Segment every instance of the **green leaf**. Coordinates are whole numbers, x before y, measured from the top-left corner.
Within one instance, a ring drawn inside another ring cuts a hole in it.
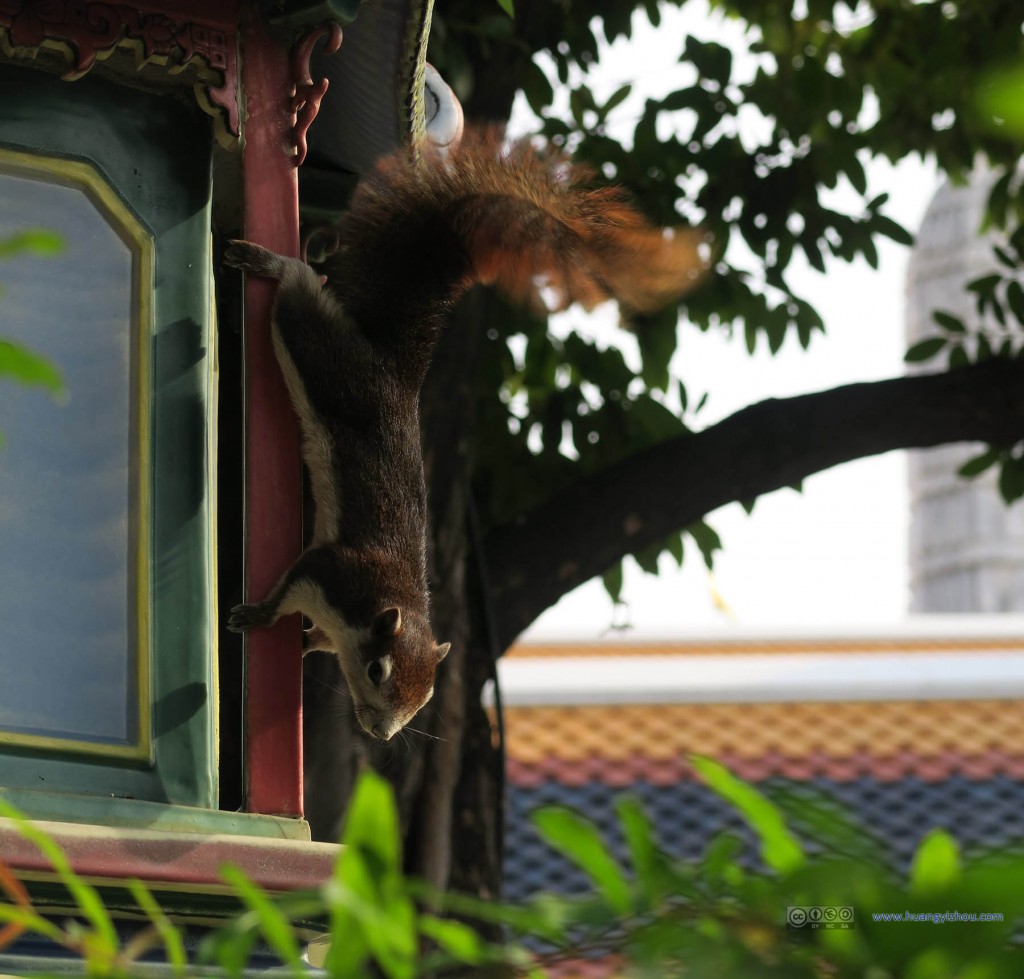
[[[628,98],[632,90],[632,84],[625,84],[615,91],[606,102],[602,108],[602,116],[606,117],[617,107]]]
[[[633,905],[630,886],[621,869],[593,823],[566,809],[550,807],[537,810],[531,817],[541,835],[548,844],[567,857],[588,875],[611,908],[618,914],[627,914]]]
[[[426,915],[419,917],[419,932],[434,941],[450,955],[458,961],[472,965],[481,964],[486,958],[486,948],[484,942],[474,929],[461,922],[452,920],[443,920],[433,916]]]
[[[685,43],[684,53],[680,60],[688,60],[692,62],[703,79],[716,82],[721,86],[727,85],[731,74],[732,52],[728,48],[714,41],[702,42],[691,36],[687,36]]]
[[[391,787],[383,778],[370,770],[364,770],[357,781],[348,809],[342,839],[343,849],[338,858],[339,866],[344,863],[346,855],[344,847],[356,849],[373,858],[376,865],[373,871],[390,876],[397,875],[400,869],[400,839],[398,813]]]
[[[636,882],[646,897],[651,900],[658,892],[662,874],[663,858],[657,847],[653,827],[638,799],[627,797],[619,797],[614,804],[629,851]]]
[[[792,783],[771,787],[769,795],[801,838],[811,840],[824,846],[829,853],[872,863],[884,863],[883,852],[876,839],[838,802],[824,790],[808,783]]]
[[[699,521],[686,528],[686,532],[693,538],[699,549],[706,565],[709,570],[713,570],[714,555],[716,551],[721,550],[722,546],[721,540],[718,534],[710,525],[703,521]]]
[[[887,237],[899,244],[911,247],[914,243],[914,235],[908,231],[895,221],[885,216],[875,214],[870,222],[874,231]]]
[[[682,567],[684,560],[684,540],[682,532],[670,535],[665,544],[665,548],[675,560],[678,566]]]
[[[904,357],[906,363],[916,363],[925,361],[931,358],[941,351],[948,342],[945,337],[931,337],[918,341],[909,348]]]
[[[63,379],[60,373],[49,360],[16,343],[6,340],[0,340],[0,377],[6,376],[21,384],[28,386],[38,386],[46,389],[54,396],[61,396],[65,391]]]
[[[639,343],[642,360],[642,368],[641,375],[648,388],[663,390],[667,390],[670,380],[669,363],[676,349],[678,320],[678,311],[674,308],[665,310],[660,313],[636,319],[635,330]]]
[[[623,584],[623,567],[621,561],[603,573],[602,580],[605,589],[614,604],[619,604],[622,602],[621,596]]]
[[[337,867],[334,877],[323,890],[323,897],[330,911],[331,933],[346,936],[344,941],[331,943],[324,965],[325,970],[331,975],[349,976],[359,974],[370,955],[370,946],[367,933],[374,924],[373,906],[370,899],[362,895],[372,893],[372,878],[365,871],[365,863],[358,852],[350,851],[343,854],[344,860],[341,864],[346,880],[342,880]],[[349,882],[363,869],[363,887],[354,886]]]
[[[1014,457],[1007,457],[1003,462],[998,482],[1000,493],[1004,500],[1008,504],[1012,503],[1024,496],[1024,460]]]
[[[961,344],[957,343],[950,346],[948,360],[948,367],[951,371],[965,367],[970,364],[970,360],[964,347]]]
[[[1012,176],[1012,171],[1007,171],[998,178],[992,186],[987,203],[981,230],[987,230],[993,226],[1002,228],[1006,226],[1009,207],[1010,187],[1010,180]]]
[[[1024,134],[1024,100],[1020,95],[1024,87],[1024,67],[1013,67],[1000,69],[984,78],[979,84],[976,90],[975,106],[980,116],[989,123],[991,129],[1005,136],[1018,138]]]
[[[986,296],[991,296],[1003,278],[999,273],[992,273],[980,277],[972,281],[966,286],[967,290],[976,293],[979,297]]]
[[[537,115],[541,115],[542,111],[551,104],[554,94],[552,86],[545,72],[536,63],[531,61],[527,67],[523,77],[523,92],[531,108]]]
[[[397,809],[390,785],[376,773],[366,770],[359,777],[349,804],[340,852],[332,879],[323,893],[331,912],[332,934],[345,934],[345,942],[333,942],[324,967],[334,975],[357,974],[371,953],[387,975],[395,979],[406,979],[414,973],[417,940],[415,911],[408,896],[400,869],[400,842]]]
[[[182,938],[182,934],[170,921],[143,882],[137,879],[130,879],[125,882],[129,890],[139,907],[143,910],[158,933],[163,943],[167,958],[175,976],[185,976],[188,966],[188,959]]]
[[[390,900],[374,925],[367,930],[371,950],[384,972],[392,979],[413,979],[417,970],[416,964],[419,947],[416,910],[411,899],[404,896]]]
[[[248,963],[251,950],[258,936],[257,928],[248,926],[249,922],[243,922],[241,918],[235,918],[227,928],[210,934],[203,942],[200,951],[199,960],[205,964],[216,962],[224,972],[233,977],[241,977]]]
[[[972,458],[959,467],[958,474],[963,477],[969,478],[978,476],[985,471],[998,462],[1003,454],[998,450],[990,449]]]
[[[1011,311],[1020,324],[1024,324],[1024,287],[1016,280],[1012,280],[1007,284],[1006,295],[1006,299]]]
[[[941,311],[934,311],[933,316],[936,323],[946,331],[951,333],[962,334],[966,332],[966,328],[961,319],[948,313]]]
[[[727,880],[734,876],[733,872],[739,869],[736,863],[736,859],[743,847],[743,841],[733,832],[723,832],[714,837],[707,846],[701,860],[700,866],[701,874],[704,878],[716,881]]]
[[[869,237],[863,240],[861,247],[862,254],[872,269],[877,269],[879,261],[877,249],[874,243]]]
[[[709,758],[691,755],[690,762],[711,790],[731,804],[741,813],[760,839],[762,857],[767,865],[778,873],[785,875],[794,871],[805,863],[805,856],[799,843],[789,830],[779,809],[757,790],[735,776],[721,764]]]
[[[993,251],[997,258],[1003,265],[1012,270],[1017,270],[1020,266],[1020,262],[1006,250],[997,245],[993,245]]]
[[[924,837],[918,847],[913,859],[910,871],[910,888],[913,894],[928,896],[947,890],[960,879],[961,871],[960,857],[958,844],[950,834],[940,829],[934,829]]]
[[[332,943],[324,965],[326,971],[332,975],[364,975],[364,963],[371,954],[386,974],[394,979],[409,979],[414,974],[417,945],[416,914],[410,897],[403,890],[384,893],[378,887],[378,879],[363,855],[355,850],[347,850],[342,857],[343,876],[336,875],[321,892],[331,912],[331,934],[346,936],[344,941]]]
[[[515,15],[514,3],[513,0],[497,0],[498,4],[501,8],[509,17],[514,19]]]
[[[64,248],[64,241],[62,236],[54,232],[43,229],[27,229],[0,241],[0,258],[10,258],[19,254],[29,254],[45,257],[52,257],[61,253]]]
[[[1009,242],[1016,254],[1024,259],[1024,222],[1013,230],[1010,235]],[[1014,174],[1011,172],[1004,175],[1003,179],[1007,179]]]
[[[748,320],[744,325],[744,337],[747,350],[750,355],[753,355],[756,351],[758,333],[756,324]]]
[[[686,431],[685,426],[677,415],[659,401],[649,395],[641,393],[630,404],[630,415],[632,420],[643,434],[645,444],[661,441],[678,435]]]
[[[857,158],[854,156],[849,159],[846,171],[848,177],[855,190],[861,195],[865,194],[867,190],[867,177],[863,166]],[[879,215],[875,215],[872,223],[877,228]]]
[[[658,559],[661,553],[664,548],[662,543],[658,542],[634,553],[633,555],[634,559],[643,571],[648,574],[657,576],[658,572]]]
[[[589,88],[585,86],[580,86],[570,91],[570,109],[573,120],[579,129],[585,129],[584,115],[587,110],[593,108],[593,97]]]
[[[225,864],[220,869],[220,875],[232,888],[235,893],[253,913],[259,924],[260,932],[285,965],[289,966],[297,979],[304,979],[306,974],[301,951],[292,925],[281,909],[276,906],[265,892],[256,885],[236,866]]]

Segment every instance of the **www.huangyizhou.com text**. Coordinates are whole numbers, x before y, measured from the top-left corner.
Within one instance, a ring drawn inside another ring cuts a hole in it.
[[[1001,922],[1005,919],[1003,913],[975,912],[961,912],[955,911],[917,913],[908,911],[902,912],[872,912],[872,919],[876,922],[919,922],[939,924],[969,922]]]

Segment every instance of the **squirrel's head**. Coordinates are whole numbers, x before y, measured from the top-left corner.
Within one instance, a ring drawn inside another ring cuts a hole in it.
[[[355,716],[364,731],[377,739],[389,741],[433,696],[436,667],[449,652],[450,642],[440,645],[435,642],[425,616],[408,610],[404,612],[397,607],[389,607],[378,613],[373,619],[368,630],[361,632],[358,642],[341,653],[339,660],[354,702]]]

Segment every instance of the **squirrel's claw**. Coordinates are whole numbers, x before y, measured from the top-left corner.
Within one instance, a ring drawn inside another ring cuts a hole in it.
[[[224,252],[224,264],[237,268],[255,276],[274,279],[280,279],[285,260],[280,256],[260,246],[247,241],[233,239]]]
[[[271,624],[272,616],[262,605],[251,605],[241,604],[232,608],[228,622],[227,627],[231,632],[242,633],[253,628],[261,628]]]

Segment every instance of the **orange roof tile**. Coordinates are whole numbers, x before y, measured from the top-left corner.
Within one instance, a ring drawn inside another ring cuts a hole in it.
[[[723,655],[738,654],[846,653],[895,652],[916,653],[983,650],[1019,650],[1024,648],[1024,636],[979,636],[975,637],[935,638],[870,637],[866,638],[817,638],[739,639],[629,640],[523,642],[513,646],[502,658],[551,658],[649,656]]]
[[[690,777],[687,756],[698,754],[716,757],[747,778],[783,775],[800,779],[824,776],[844,780],[870,775],[885,779],[911,774],[931,781],[957,772],[976,779],[1024,772],[1024,701],[993,700],[711,705],[700,704],[509,708],[505,714],[506,744],[510,778],[518,784],[535,784],[538,778],[557,778],[573,785],[593,779],[622,786],[641,777],[659,784]]]

